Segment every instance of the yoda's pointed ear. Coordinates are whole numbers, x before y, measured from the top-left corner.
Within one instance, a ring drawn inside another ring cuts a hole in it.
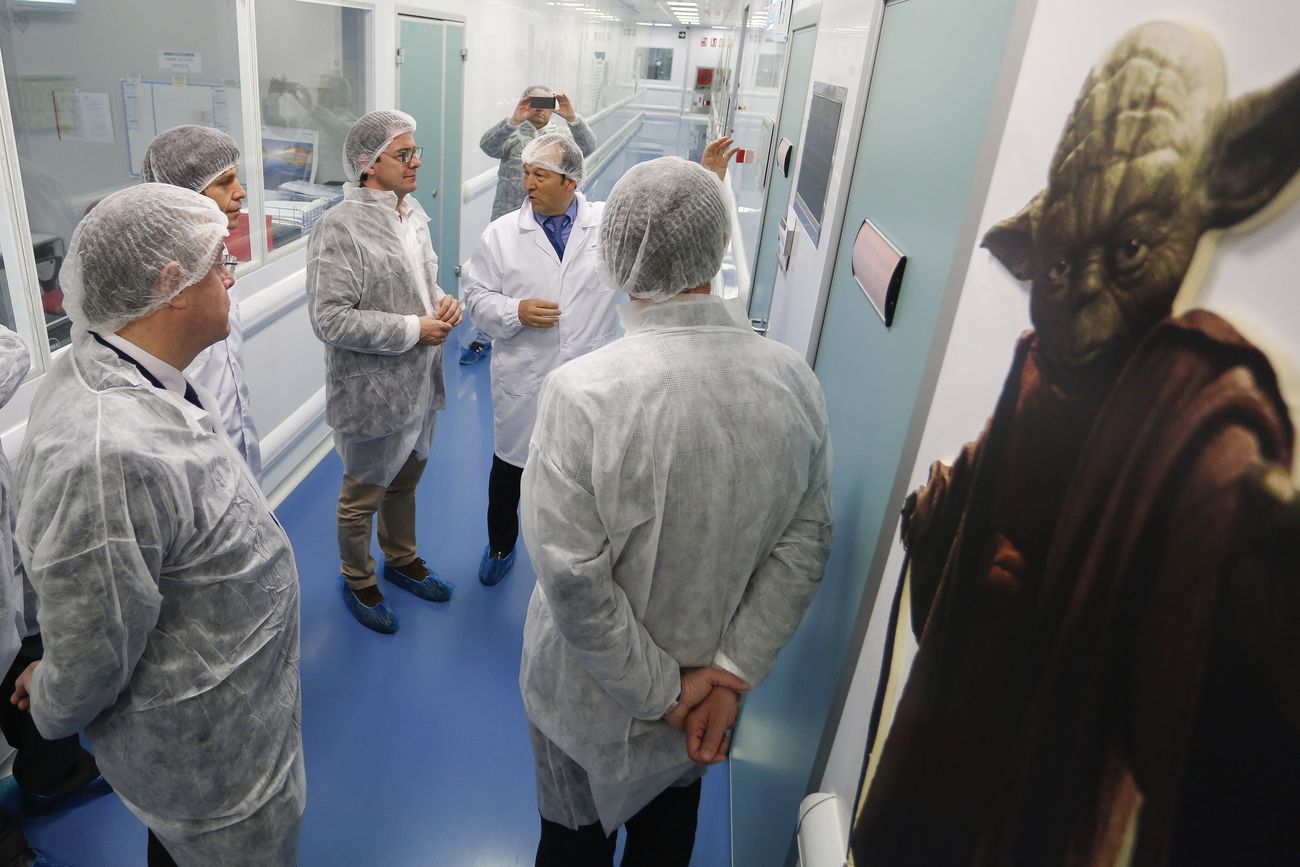
[[[990,228],[981,241],[981,247],[987,249],[1019,280],[1027,280],[1031,278],[1034,247],[1034,235],[1047,190],[1042,190],[1013,217],[1001,221]]]
[[[1248,94],[1230,102],[1216,114],[1203,166],[1209,210],[1206,228],[1225,228],[1252,217],[1272,201],[1300,169],[1300,75],[1300,70],[1273,88]]]

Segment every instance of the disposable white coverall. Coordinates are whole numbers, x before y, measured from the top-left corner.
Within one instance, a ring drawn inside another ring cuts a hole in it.
[[[518,209],[526,197],[523,187],[523,167],[521,156],[524,148],[534,139],[549,133],[559,134],[573,139],[584,156],[589,156],[596,149],[596,140],[593,132],[580,116],[571,124],[558,114],[553,114],[547,124],[539,129],[526,119],[514,126],[505,118],[484,133],[480,140],[480,148],[486,155],[500,160],[497,183],[492,212],[493,220]]]
[[[526,621],[520,683],[529,722],[589,774],[591,794],[564,791],[564,780],[553,780],[555,801],[593,804],[607,831],[622,823],[669,784],[691,771],[683,734],[660,719],[679,694],[681,668],[722,663],[752,685],[761,681],[796,628],[820,580],[831,542],[830,447],[822,391],[810,368],[792,349],[754,335],[738,305],[710,295],[682,295],[656,305],[634,300],[618,310],[627,336],[556,369],[543,384],[536,427],[522,483],[522,526],[537,578]],[[544,798],[542,816],[572,826],[596,821],[593,815],[550,815]]]
[[[248,467],[221,429],[210,393],[196,386],[204,410],[150,384],[139,369],[78,328],[70,352],[56,360],[35,397],[18,466],[19,516],[17,539],[37,596],[44,654],[30,687],[32,717],[42,734],[50,739],[86,731],[100,768],[126,805],[155,833],[180,865],[293,865],[305,797],[299,686],[299,588],[293,553]]]
[[[17,518],[12,470],[4,452],[0,449],[0,671],[7,670],[17,654],[21,640],[27,633],[24,624],[28,605],[34,612],[34,599],[26,603],[24,597],[29,594],[14,536]],[[0,409],[5,406],[17,390],[30,367],[30,358],[27,348],[17,334],[0,324]]]
[[[469,264],[464,298],[466,307],[477,327],[495,340],[491,366],[495,454],[515,467],[525,466],[541,382],[551,370],[616,338],[619,332],[616,306],[623,296],[607,286],[597,274],[599,225],[603,202],[590,202],[578,192],[578,207],[562,261],[557,255],[527,201],[518,210],[493,222],[484,233]],[[536,298],[559,303],[561,314],[557,324],[549,328],[525,328],[518,318],[519,301]]]
[[[426,214],[412,195],[403,199],[418,234],[418,268],[413,268],[395,193],[346,184],[343,201],[322,218],[313,229],[307,256],[307,288],[310,316],[315,333],[325,343],[327,418],[347,476],[365,484],[388,486],[414,450],[420,459],[428,458],[437,412],[446,404],[441,347],[418,344],[418,316],[428,313],[417,286],[423,280],[434,308],[445,294],[436,283],[438,259],[430,242]]]
[[[236,283],[230,287],[229,334],[226,339],[214,344],[200,352],[186,369],[185,374],[189,381],[206,388],[216,400],[222,424],[235,447],[243,456],[256,478],[260,478],[262,467],[259,436],[251,415],[249,395],[244,372],[242,330],[237,292],[238,288]]]

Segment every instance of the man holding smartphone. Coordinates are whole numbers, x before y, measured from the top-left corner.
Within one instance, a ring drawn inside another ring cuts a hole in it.
[[[500,160],[497,185],[491,217],[491,221],[518,209],[526,196],[523,185],[524,173],[521,157],[524,148],[532,141],[545,134],[554,133],[574,141],[584,157],[590,156],[596,146],[595,136],[585,122],[577,115],[568,96],[543,85],[533,85],[524,91],[511,116],[503,119],[482,135],[479,148],[487,155]],[[490,338],[482,331],[466,331],[472,335],[471,341],[462,348],[460,363],[471,364],[487,356],[491,350]]]

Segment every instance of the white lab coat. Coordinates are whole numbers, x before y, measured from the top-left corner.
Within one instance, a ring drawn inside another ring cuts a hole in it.
[[[34,620],[34,594],[25,578],[14,535],[17,521],[16,497],[10,465],[4,452],[0,449],[0,671],[7,670],[17,654],[21,640],[33,631],[25,628],[26,620]],[[0,324],[0,408],[6,405],[21,384],[30,367],[30,356],[21,338],[6,327]]]
[[[679,694],[681,668],[719,664],[757,685],[794,632],[819,583],[831,542],[830,447],[824,400],[817,378],[797,352],[754,335],[739,304],[704,295],[683,295],[655,305],[634,301],[619,309],[627,336],[553,371],[542,388],[537,425],[522,480],[522,531],[538,579],[525,624],[520,680],[527,717],[542,734],[585,770],[601,821],[610,831],[692,767],[682,734],[660,719]]]
[[[314,331],[325,345],[326,375],[326,415],[347,476],[364,484],[388,486],[413,452],[422,460],[428,456],[437,412],[446,405],[441,346],[418,344],[418,316],[430,313],[445,294],[436,284],[438,259],[432,247],[427,224],[429,218],[412,195],[403,199],[407,216],[418,236],[415,260],[406,244],[408,227],[398,215],[396,194],[347,184],[344,188],[344,199],[314,226],[307,253],[308,312]],[[429,296],[420,292],[421,282]]]
[[[292,549],[248,467],[224,433],[206,388],[195,387],[202,409],[149,383],[139,369],[76,328],[71,350],[54,362],[36,394],[18,467],[19,516],[16,537],[37,597],[44,656],[31,681],[31,715],[39,731],[50,739],[85,731],[104,774],[129,809],[156,833],[179,864],[288,866],[294,864],[298,829],[305,802],[299,678],[299,586]]]
[[[614,340],[620,334],[616,306],[623,296],[598,278],[599,224],[604,202],[590,202],[578,192],[578,206],[562,262],[535,218],[529,203],[491,223],[484,232],[469,264],[464,298],[466,308],[478,328],[494,339],[491,362],[495,455],[517,467],[525,466],[536,413],[538,391],[545,376],[560,365]],[[561,314],[558,323],[549,329],[522,326],[518,313],[520,300],[537,299],[559,302]]]
[[[242,333],[236,284],[230,287],[229,334],[226,339],[210,346],[198,354],[184,372],[190,381],[207,389],[216,400],[223,426],[234,445],[244,458],[255,477],[260,479],[262,467],[259,436],[252,418],[248,390],[244,371],[242,347]]]

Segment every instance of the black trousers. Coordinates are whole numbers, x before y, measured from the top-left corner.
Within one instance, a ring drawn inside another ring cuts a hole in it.
[[[695,839],[702,780],[697,780],[689,786],[668,788],[629,820],[625,826],[627,833],[621,867],[689,867]],[[542,818],[542,830],[535,862],[536,867],[613,867],[617,834],[605,835],[599,822],[573,830]]]
[[[26,790],[36,795],[49,796],[63,795],[79,788],[88,781],[86,777],[94,758],[81,745],[78,736],[74,735],[51,741],[41,736],[27,711],[20,710],[9,702],[17,679],[30,663],[43,657],[43,647],[39,634],[23,640],[18,654],[0,684],[0,727],[5,739],[16,751],[13,766],[13,775],[16,782]]]
[[[30,857],[30,849],[24,834],[19,817],[6,810],[0,810],[0,867],[8,867],[25,863]]]
[[[520,498],[520,488],[523,469],[502,460],[494,454],[489,477],[489,491],[487,517],[489,548],[494,553],[508,553],[514,549],[519,531],[518,509]]]
[[[148,833],[147,852],[147,867],[179,867],[156,836],[150,829]]]

